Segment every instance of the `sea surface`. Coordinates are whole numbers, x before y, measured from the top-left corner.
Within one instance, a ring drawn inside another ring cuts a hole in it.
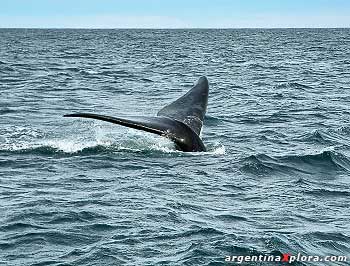
[[[58,265],[239,265],[233,262],[224,262],[227,256],[300,254],[311,256],[348,255],[348,262],[295,262],[290,265],[350,265],[350,29],[248,29],[226,30],[140,30],[0,29],[0,265]],[[158,136],[91,119],[63,118],[64,114],[75,112],[91,112],[115,116],[136,115],[155,115],[158,110],[187,92],[202,74],[207,76],[210,84],[209,103],[201,136],[209,151],[202,153],[187,153],[176,151],[171,141]],[[249,262],[241,265],[280,265],[276,262]]]

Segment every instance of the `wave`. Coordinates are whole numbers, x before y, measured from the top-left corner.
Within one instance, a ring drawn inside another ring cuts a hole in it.
[[[145,143],[138,142],[142,145],[129,143],[120,144],[120,143],[111,144],[81,143],[68,142],[64,140],[58,141],[46,141],[51,144],[38,144],[16,145],[2,149],[0,148],[0,152],[6,153],[9,152],[19,154],[29,154],[45,156],[62,155],[72,156],[73,155],[89,155],[124,152],[129,153],[142,153],[146,154],[155,153],[173,154],[179,156],[193,156],[216,155],[224,155],[226,152],[224,146],[219,144],[215,145],[211,145],[208,151],[200,153],[196,152],[189,152],[185,153],[181,151],[175,150],[172,143],[163,146],[163,141],[153,143],[149,146]]]
[[[130,72],[123,70],[105,70],[98,74],[106,76],[123,77],[133,77],[134,75]]]
[[[329,139],[329,135],[324,132],[320,130],[314,130],[314,131],[303,136],[299,139],[309,142],[312,142],[320,144],[330,144],[333,142]]]
[[[283,161],[287,163],[296,167],[301,167],[302,165],[303,169],[307,169],[311,172],[313,172],[313,169],[324,170],[325,172],[332,171],[339,171],[337,170],[348,172],[350,171],[350,161],[346,156],[339,152],[327,150],[322,152],[313,154],[300,155],[288,156],[280,158]]]
[[[221,120],[220,118],[208,115],[205,115],[204,125],[205,124],[207,126],[216,126],[218,125],[222,122],[222,118]]]
[[[260,175],[276,173],[282,173],[288,175],[292,173],[303,173],[310,174],[321,173],[326,175],[336,171],[346,172],[350,172],[350,160],[343,153],[327,150],[315,154],[297,155],[292,155],[272,157],[265,154],[252,155],[244,159],[243,160],[241,169],[242,171]]]
[[[340,146],[349,147],[350,145],[349,137],[350,133],[349,127],[341,127],[339,128],[322,130],[324,129],[317,129],[309,133],[299,136],[293,139],[295,140],[317,144],[324,145]]]
[[[44,146],[32,147],[17,147],[11,148],[7,150],[0,150],[0,152],[10,151],[14,153],[21,154],[28,154],[48,156],[50,155],[79,154],[81,155],[96,154],[108,151],[109,149],[100,145],[97,145],[92,147],[88,147],[77,149],[74,145],[70,146],[65,144],[64,146],[68,148],[64,150],[61,148],[50,146],[42,145]]]
[[[296,89],[305,91],[306,90],[314,90],[314,88],[310,86],[306,85],[296,82],[288,82],[280,84],[279,84],[273,87],[276,89]]]
[[[350,192],[348,191],[340,190],[322,189],[313,189],[315,190],[307,191],[305,192],[308,194],[310,194],[315,196],[328,197],[344,197],[348,198],[350,196]]]
[[[36,230],[45,229],[46,227],[41,226],[33,224],[26,222],[14,222],[12,223],[8,223],[0,226],[0,231],[6,232],[11,231],[31,230],[30,229]]]
[[[0,63],[0,74],[1,72],[3,73],[12,72],[16,72],[16,69],[10,66],[2,65]]]
[[[139,144],[135,143],[108,143],[110,142],[103,143],[99,143],[95,141],[88,142],[84,142],[68,140],[60,139],[62,140],[48,140],[40,142],[34,143],[24,143],[18,144],[4,145],[0,146],[0,152],[8,152],[20,154],[52,155],[86,155],[106,153],[123,152],[149,152],[153,151],[170,152],[172,151],[170,147],[164,146],[160,143],[153,143],[152,145],[148,146],[139,142]]]
[[[252,70],[256,69],[271,70],[282,70],[287,68],[286,66],[282,65],[270,65],[258,63],[249,63],[247,64],[246,64],[249,69],[254,69]]]
[[[152,83],[154,82],[154,81],[148,78],[141,78],[141,81]]]
[[[280,173],[289,174],[291,170],[292,171],[299,171],[298,169],[284,164],[277,159],[274,158],[264,154],[260,154],[256,155],[252,155],[244,159],[240,168],[241,171],[249,173],[256,175],[266,175],[279,172]]]
[[[148,154],[153,153],[174,154],[178,156],[211,155],[221,155],[225,154],[225,147],[219,143],[210,143],[207,147],[208,151],[203,153],[186,153],[176,150],[173,142],[166,138],[147,133],[132,130],[128,130],[126,135],[121,136],[120,134],[111,135],[106,132],[87,132],[93,135],[88,137],[80,136],[68,136],[65,138],[44,138],[42,134],[34,130],[30,130],[24,127],[16,127],[12,131],[5,133],[4,141],[0,142],[0,153],[32,154],[45,156],[62,155],[72,156],[73,155],[87,155],[124,152],[135,153],[143,153]]]
[[[92,58],[94,57],[93,54],[85,52],[76,52],[74,53],[65,53],[58,56],[55,56],[55,58],[66,59],[81,59]]]
[[[4,107],[6,108],[1,108],[0,111],[0,115],[8,114],[10,113],[14,113],[17,111],[9,108]]]
[[[349,136],[350,136],[350,126],[342,126],[336,129],[335,128],[335,132]]]

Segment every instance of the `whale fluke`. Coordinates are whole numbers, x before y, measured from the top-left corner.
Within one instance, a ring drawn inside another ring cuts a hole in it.
[[[172,140],[176,145],[177,149],[187,152],[205,151],[206,149],[200,137],[200,133],[203,125],[203,121],[207,107],[209,86],[208,85],[208,81],[206,77],[201,77],[191,90],[181,97],[163,108],[158,112],[156,117],[137,116],[127,117],[114,117],[89,113],[77,113],[64,115],[64,117],[72,117],[91,118],[113,123],[132,128],[152,133],[166,137]]]
[[[209,87],[208,85],[208,81],[206,77],[201,77],[190,91],[178,99],[161,109],[157,114],[157,116],[163,116],[175,119],[182,122],[188,126],[199,136],[203,125],[204,118],[207,108]]]

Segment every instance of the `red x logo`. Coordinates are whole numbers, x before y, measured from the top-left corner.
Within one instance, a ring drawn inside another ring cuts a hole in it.
[[[281,261],[284,262],[289,262],[289,258],[291,255],[292,254],[286,253],[281,255],[283,255],[283,257]]]

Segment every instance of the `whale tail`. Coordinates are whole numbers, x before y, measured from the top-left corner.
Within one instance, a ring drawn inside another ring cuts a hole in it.
[[[203,125],[203,120],[207,109],[209,85],[206,77],[201,77],[191,90],[184,95],[168,105],[164,107],[158,112],[156,117],[135,116],[122,118],[88,113],[77,113],[64,115],[64,117],[76,117],[96,119],[152,133],[166,137],[172,140],[176,145],[179,150],[190,152],[199,151],[206,151],[205,147],[200,137],[200,133]]]
[[[157,116],[162,116],[172,118],[185,124],[191,128],[199,136],[203,125],[204,118],[207,108],[209,88],[208,81],[206,77],[201,77],[193,87],[184,95],[168,105],[162,108],[157,114]]]

